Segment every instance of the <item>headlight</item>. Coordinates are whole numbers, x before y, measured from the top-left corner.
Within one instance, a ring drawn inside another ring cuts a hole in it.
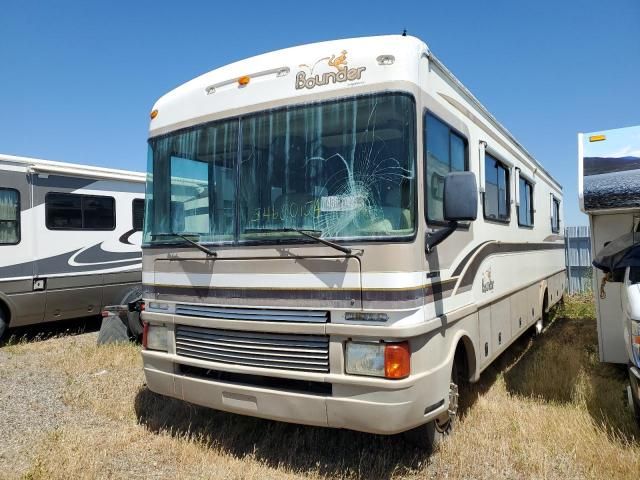
[[[146,323],[144,323],[143,338],[143,348],[151,350],[168,351],[167,330],[166,325],[157,325]]]
[[[357,342],[346,342],[346,372],[350,374],[383,377],[391,379],[397,379],[406,378],[410,373],[410,352],[408,342],[391,343]]]

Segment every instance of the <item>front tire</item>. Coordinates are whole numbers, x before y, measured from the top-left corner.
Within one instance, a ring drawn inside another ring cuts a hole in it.
[[[441,416],[427,423],[405,433],[409,442],[431,454],[436,451],[445,439],[452,434],[457,423],[459,404],[459,389],[463,380],[459,373],[461,370],[456,359],[453,364],[449,388],[449,407]]]

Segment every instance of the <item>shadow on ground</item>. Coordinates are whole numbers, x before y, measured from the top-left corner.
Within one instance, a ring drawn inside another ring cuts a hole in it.
[[[56,337],[67,336],[73,336],[91,332],[99,331],[102,318],[99,316],[92,316],[72,320],[56,321],[21,327],[11,328],[0,340],[0,347],[17,343],[28,343],[41,341]]]

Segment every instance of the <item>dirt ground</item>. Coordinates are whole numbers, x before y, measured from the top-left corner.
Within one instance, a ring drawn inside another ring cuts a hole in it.
[[[18,331],[0,350],[0,479],[125,478],[407,478],[637,478],[640,471],[640,434],[625,403],[625,370],[598,363],[596,326],[591,307],[586,299],[572,299],[539,339],[522,338],[484,372],[480,382],[472,387],[456,431],[431,457],[407,443],[403,437],[381,437],[358,433],[285,424],[213,411],[155,395],[146,388],[137,345],[96,346],[96,322]]]

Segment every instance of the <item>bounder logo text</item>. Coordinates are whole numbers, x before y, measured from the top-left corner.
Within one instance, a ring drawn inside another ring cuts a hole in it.
[[[343,50],[340,55],[322,58],[314,63],[312,67],[306,64],[299,65],[302,69],[296,75],[295,89],[312,89],[317,86],[321,86],[329,84],[335,84],[350,81],[360,80],[363,73],[367,67],[361,67],[349,68],[347,61],[347,51]],[[326,71],[328,67],[328,71],[321,72],[316,73],[316,68],[321,69],[323,66]]]

